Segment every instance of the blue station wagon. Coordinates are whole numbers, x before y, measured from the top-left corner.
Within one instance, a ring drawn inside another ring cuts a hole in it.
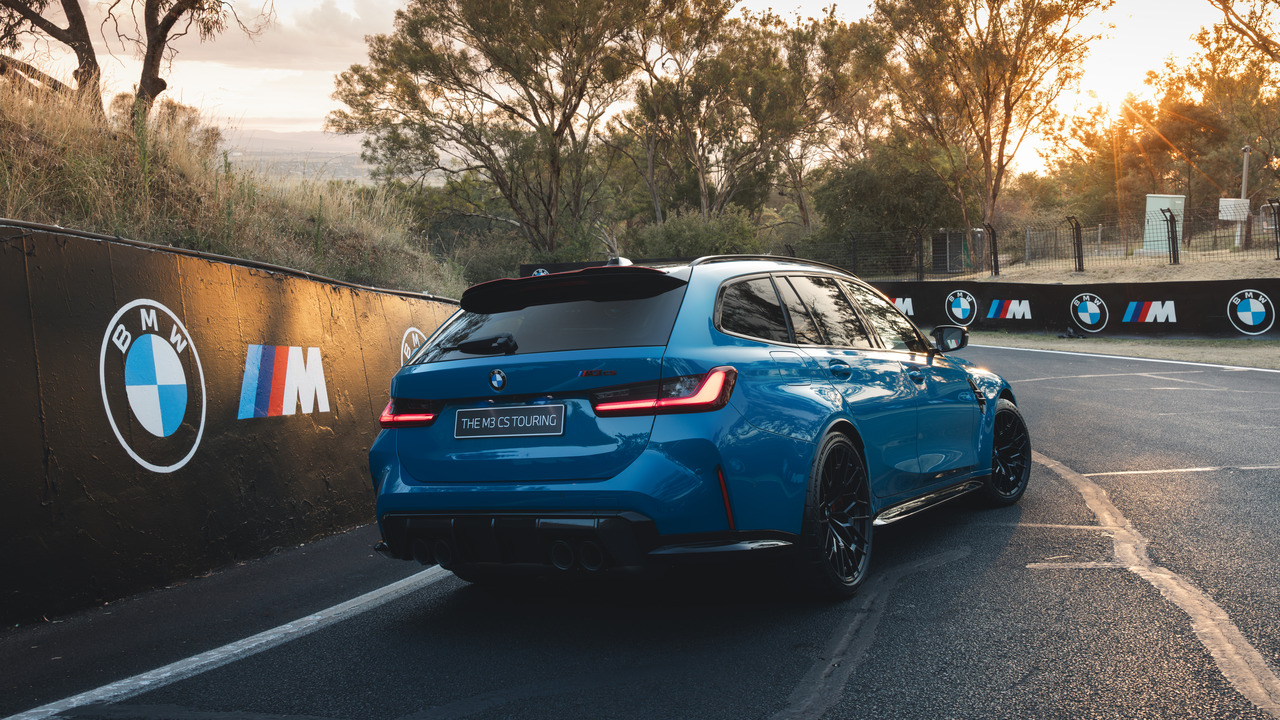
[[[392,380],[390,401],[369,456],[384,555],[448,568],[464,580],[480,582],[521,572],[582,574],[649,567],[686,560],[787,553],[804,586],[823,596],[848,597],[867,576],[874,528],[971,492],[998,506],[1016,502],[1025,491],[1031,468],[1030,435],[1006,380],[947,354],[968,344],[965,328],[938,326],[931,342],[881,293],[839,268],[778,256],[714,256],[679,265],[647,267],[618,265],[483,283],[464,292],[460,309],[427,340]]]

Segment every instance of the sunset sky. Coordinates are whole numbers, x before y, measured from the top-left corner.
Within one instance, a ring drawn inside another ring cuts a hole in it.
[[[391,31],[393,14],[403,0],[276,0],[277,22],[254,41],[232,30],[211,43],[201,43],[193,36],[178,41],[179,55],[165,76],[170,85],[169,97],[195,106],[220,123],[248,132],[255,130],[294,131],[322,129],[325,115],[338,105],[330,98],[336,73],[367,59],[364,36]],[[1162,67],[1168,55],[1184,58],[1195,50],[1190,38],[1202,25],[1216,23],[1220,17],[1206,0],[1119,0],[1111,11],[1098,19],[1115,25],[1106,38],[1092,46],[1079,102],[1091,106],[1097,100],[1114,105],[1129,91],[1141,92],[1145,73]],[[115,58],[101,57],[109,91],[126,91],[137,78],[137,60],[116,45]],[[757,11],[770,8],[784,17],[816,15],[825,3],[812,1],[788,6],[766,0],[747,0],[740,5]],[[838,14],[849,21],[867,14],[865,0],[836,6]],[[257,5],[245,3],[242,17],[252,18]],[[69,64],[61,74],[69,76]]]

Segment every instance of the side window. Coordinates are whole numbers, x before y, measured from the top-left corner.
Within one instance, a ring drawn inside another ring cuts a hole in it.
[[[821,328],[829,345],[853,348],[869,348],[873,347],[870,337],[859,316],[834,279],[825,277],[803,276],[792,276],[788,279]]]
[[[886,347],[897,350],[904,350],[921,353],[928,352],[928,346],[913,324],[897,310],[893,304],[874,292],[858,284],[845,282],[844,286],[856,303],[861,307]]]
[[[826,344],[808,310],[790,282],[793,278],[777,276],[778,289],[791,321],[796,343],[803,344],[822,345]]]
[[[759,277],[727,285],[722,295],[719,313],[719,328],[724,331],[776,342],[789,342],[785,317],[772,283],[768,277]]]

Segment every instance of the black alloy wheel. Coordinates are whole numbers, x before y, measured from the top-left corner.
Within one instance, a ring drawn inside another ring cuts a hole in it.
[[[825,438],[818,451],[811,474],[804,523],[804,568],[808,586],[819,594],[829,597],[844,598],[851,596],[866,577],[871,556],[873,523],[866,466],[861,453],[848,437],[837,433]]]
[[[1025,492],[1029,479],[1032,461],[1031,441],[1025,421],[1015,405],[1003,397],[997,403],[993,434],[992,467],[991,474],[984,488],[987,499],[995,505],[1009,505],[1017,502]]]

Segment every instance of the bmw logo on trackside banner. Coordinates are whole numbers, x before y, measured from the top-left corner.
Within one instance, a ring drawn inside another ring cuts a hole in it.
[[[977,313],[978,303],[972,294],[963,290],[956,290],[947,295],[945,303],[945,309],[947,316],[953,323],[967,327],[973,320]]]
[[[1228,303],[1227,315],[1233,326],[1242,333],[1249,335],[1257,335],[1265,333],[1270,330],[1274,323],[1275,317],[1274,305],[1269,297],[1260,291],[1250,289],[1240,291],[1231,297]]]
[[[1074,297],[1070,304],[1071,317],[1078,327],[1087,332],[1094,333],[1101,331],[1108,324],[1109,316],[1106,304],[1101,297],[1091,293],[1083,293]]]
[[[108,421],[117,439],[130,457],[145,468],[158,473],[169,473],[182,468],[194,455],[200,443],[206,421],[206,390],[200,359],[190,335],[180,319],[167,306],[148,299],[137,299],[121,307],[107,325],[100,351],[100,386]]]

